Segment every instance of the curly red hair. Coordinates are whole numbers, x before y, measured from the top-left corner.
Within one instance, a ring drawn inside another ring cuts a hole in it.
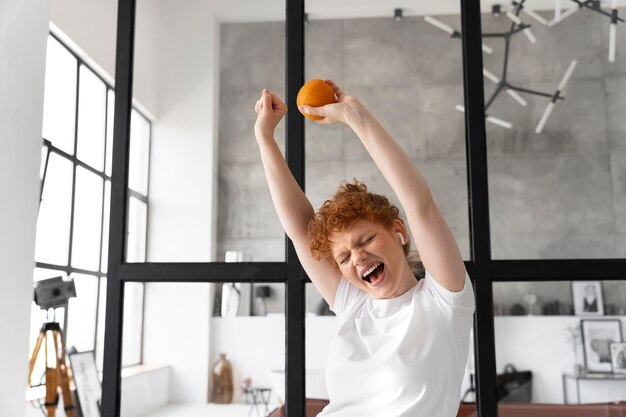
[[[385,196],[369,192],[365,184],[355,179],[350,183],[342,183],[333,197],[322,205],[308,224],[308,233],[311,240],[310,249],[314,258],[319,260],[323,257],[333,264],[336,264],[331,253],[331,243],[328,237],[331,233],[344,230],[360,219],[366,219],[391,228],[395,220],[400,220],[400,210],[390,202]],[[405,255],[408,255],[410,244],[408,241],[404,246]]]

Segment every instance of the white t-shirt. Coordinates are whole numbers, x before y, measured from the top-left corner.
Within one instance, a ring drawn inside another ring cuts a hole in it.
[[[466,274],[464,289],[456,294],[444,288],[427,272],[425,278],[409,291],[393,299],[373,299],[365,292],[342,278],[337,291],[333,310],[339,318],[339,329],[331,347],[326,373],[326,381],[330,402],[318,416],[331,417],[455,417],[460,403],[460,391],[469,349],[469,336],[473,321],[474,297],[470,280]]]

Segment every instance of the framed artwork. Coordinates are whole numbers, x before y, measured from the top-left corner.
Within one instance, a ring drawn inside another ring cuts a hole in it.
[[[610,344],[622,341],[621,321],[608,319],[604,320],[591,320],[581,320],[581,329],[585,366],[588,372],[599,372],[608,373],[612,372],[612,366]]]
[[[612,371],[615,373],[619,373],[626,374],[626,343],[622,342],[615,342],[610,344],[610,348]]]
[[[85,352],[77,352],[68,354],[69,358],[81,412],[82,417],[101,417],[100,409],[102,389],[97,370],[94,351],[87,351]]]
[[[572,282],[572,294],[574,310],[574,315],[596,316],[600,316],[604,315],[604,309],[602,287],[600,281],[581,281],[579,282]]]

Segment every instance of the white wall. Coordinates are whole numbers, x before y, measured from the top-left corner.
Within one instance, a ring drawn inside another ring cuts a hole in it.
[[[580,326],[580,317],[564,316],[502,316],[495,318],[495,339],[497,372],[501,373],[506,363],[513,363],[518,370],[531,370],[533,374],[533,402],[540,403],[563,403],[562,373],[573,373],[574,357],[572,345],[568,343],[568,326]],[[586,395],[583,399],[589,402],[603,402],[611,400],[626,398],[626,384],[621,385],[596,383],[585,385]],[[613,317],[621,319],[623,330],[626,319],[622,317]]]
[[[150,365],[170,365],[170,384],[169,398],[172,403],[202,403],[207,402],[209,365],[209,319],[210,297],[209,284],[152,283],[146,285],[144,327],[144,363]]]
[[[214,166],[217,99],[217,81],[216,60],[219,31],[213,15],[211,2],[197,1],[180,2],[163,0],[150,3],[149,14],[141,15],[138,10],[138,37],[157,45],[152,56],[146,57],[155,61],[150,75],[154,80],[154,113],[156,118],[153,124],[151,157],[150,200],[147,257],[149,261],[168,262],[207,262],[213,259],[213,230],[215,182]],[[168,364],[171,368],[171,401],[175,403],[201,403],[207,401],[209,378],[210,285],[186,284],[148,284],[146,288],[146,303],[144,333],[144,362],[150,364]],[[157,22],[148,22],[149,15]]]
[[[50,15],[50,20],[57,26],[103,70],[105,74],[110,80],[114,77],[115,65],[115,45],[117,25],[117,1],[111,0],[106,1],[98,0],[51,0]]]
[[[39,196],[39,170],[42,141],[43,94],[46,42],[48,24],[49,2],[45,0],[34,2],[22,0],[1,0],[0,8],[0,193],[2,200],[0,204],[0,264],[3,268],[0,283],[0,332],[2,339],[0,346],[0,367],[3,382],[0,391],[0,416],[20,417],[25,415],[24,387],[26,386],[31,303],[33,295],[32,278],[34,263],[35,239],[35,229]]]
[[[215,65],[219,32],[209,2],[196,0],[181,3],[170,0],[162,0],[155,3],[159,11],[153,14],[160,20],[152,27],[159,29],[157,34],[142,34],[143,38],[153,38],[158,45],[158,52],[153,70],[156,74],[157,105],[152,135],[148,256],[149,261],[193,262],[206,262],[212,259],[213,199],[215,177],[214,172],[215,127],[217,100],[217,82],[218,76]]]

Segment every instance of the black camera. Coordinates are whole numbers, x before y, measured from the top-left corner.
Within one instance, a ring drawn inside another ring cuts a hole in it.
[[[69,298],[76,297],[76,292],[73,279],[65,280],[60,276],[58,277],[52,278],[36,282],[34,292],[34,301],[41,309],[46,310],[53,308],[66,307],[69,301]]]

